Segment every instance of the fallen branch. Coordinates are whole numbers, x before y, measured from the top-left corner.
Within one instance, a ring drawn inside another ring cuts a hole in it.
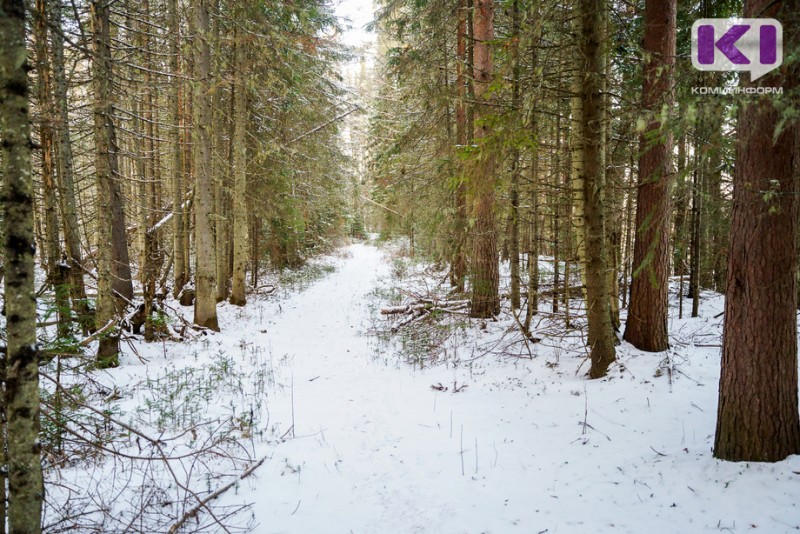
[[[466,308],[470,305],[470,300],[454,300],[450,301],[446,300],[424,299],[420,299],[420,302],[405,305],[385,307],[380,310],[381,315],[388,315],[410,313],[424,310],[429,312],[434,310],[448,312],[452,312]]]
[[[244,471],[235,479],[219,488],[210,494],[182,516],[179,520],[172,525],[169,530],[169,534],[174,534],[190,519],[195,517],[203,508],[207,508],[208,503],[214,500],[233,487],[240,481],[248,477],[259,467],[265,462],[266,457],[262,457],[261,459]]]
[[[79,342],[79,347],[86,347],[92,342],[96,340],[110,330],[116,325],[117,321],[112,319],[105,325],[96,331],[91,335]]]

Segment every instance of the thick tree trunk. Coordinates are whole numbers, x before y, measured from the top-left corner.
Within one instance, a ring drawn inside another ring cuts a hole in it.
[[[95,158],[97,198],[96,249],[98,281],[95,321],[96,328],[100,329],[116,318],[114,290],[116,285],[122,287],[124,281],[114,275],[115,251],[120,251],[113,242],[111,251],[106,245],[114,239],[113,227],[115,215],[115,205],[121,209],[121,202],[115,203],[115,177],[118,166],[112,111],[111,93],[112,89],[112,61],[110,48],[109,7],[106,0],[93,0],[91,4],[93,53],[92,64],[92,76],[94,91],[94,110]],[[119,335],[113,330],[100,338],[96,364],[100,367],[114,367],[118,366]],[[126,287],[132,283],[128,278]],[[127,241],[124,248],[127,253]]]
[[[233,267],[231,303],[241,306],[246,305],[245,287],[247,252],[248,221],[246,196],[247,184],[247,152],[246,131],[248,114],[247,109],[247,77],[248,69],[247,52],[242,42],[237,42],[235,46],[235,68],[236,84],[234,96],[234,111],[233,115],[234,129],[232,150],[234,183],[233,202]]]
[[[800,126],[795,118],[780,127],[782,115],[771,97],[761,97],[740,110],[734,186],[719,398],[714,457],[734,461],[779,461],[800,451],[800,420],[798,416],[798,382],[796,288],[798,211],[798,189],[800,185]],[[797,1],[750,0],[745,3],[745,17],[770,17],[783,21],[786,43],[796,43],[800,33],[800,8]],[[748,85],[783,87],[787,91],[797,90],[800,80],[797,62],[792,62]]]
[[[644,48],[647,61],[644,68],[643,107],[650,116],[650,122],[640,137],[639,182],[637,193],[636,228],[634,244],[633,275],[628,315],[624,339],[639,349],[653,352],[664,351],[670,346],[667,329],[669,276],[669,250],[672,167],[671,157],[672,149],[671,135],[659,118],[663,109],[672,106],[672,73],[674,69],[676,38],[676,0],[647,0],[645,6],[645,27]]]
[[[124,197],[122,189],[124,182],[120,179],[119,166],[118,145],[114,120],[114,103],[113,62],[111,47],[110,6],[100,2],[92,2],[107,12],[104,23],[106,36],[101,38],[103,59],[99,61],[102,65],[102,75],[109,78],[100,82],[94,79],[99,75],[94,73],[92,81],[95,87],[95,100],[102,99],[102,105],[105,109],[104,134],[105,138],[102,142],[109,152],[104,158],[109,168],[107,173],[104,169],[101,175],[108,194],[110,239],[104,239],[98,242],[106,246],[111,242],[111,267],[113,292],[128,301],[133,300],[133,281],[130,260],[124,204]],[[96,94],[102,85],[102,95]],[[99,60],[93,59],[96,66]],[[93,38],[97,39],[97,30]]]
[[[41,533],[41,519],[44,491],[39,442],[39,357],[36,334],[36,305],[34,279],[33,184],[31,169],[31,143],[29,127],[28,88],[25,30],[25,6],[23,0],[3,0],[0,4],[0,39],[3,44],[0,48],[0,121],[3,183],[2,198],[4,233],[6,329],[5,388],[5,405],[7,412],[9,502],[8,521],[10,531],[15,533],[36,534]]]
[[[192,5],[195,30],[193,49],[194,60],[193,131],[194,172],[196,177],[195,196],[196,297],[195,302],[194,323],[215,330],[219,330],[216,312],[216,253],[211,222],[213,204],[212,191],[214,186],[212,172],[210,131],[212,116],[211,109],[210,78],[209,13],[207,0],[193,0]]]
[[[611,321],[607,270],[607,251],[605,239],[604,188],[605,174],[601,159],[602,79],[604,72],[602,48],[602,11],[601,0],[581,0],[580,4],[582,27],[582,56],[585,60],[584,77],[581,89],[581,107],[583,123],[583,166],[582,170],[584,201],[584,217],[586,248],[586,303],[589,328],[588,337],[591,359],[590,378],[605,377],[609,365],[615,360],[615,343]]]
[[[494,190],[495,157],[487,143],[490,132],[489,122],[481,120],[490,114],[487,92],[493,77],[493,60],[489,42],[494,38],[494,7],[493,0],[476,0],[474,14],[474,75],[476,114],[474,137],[476,142],[480,147],[480,157],[471,164],[471,184],[473,200],[473,216],[475,220],[472,271],[472,299],[471,316],[484,318],[493,316],[500,312],[499,285],[499,261],[497,251],[497,239],[495,225],[495,194]]]

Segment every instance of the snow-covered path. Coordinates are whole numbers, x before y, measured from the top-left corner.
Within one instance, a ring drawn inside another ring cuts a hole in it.
[[[659,361],[621,346],[622,367],[608,380],[589,382],[575,372],[579,361],[564,362],[555,370],[545,365],[545,357],[513,361],[478,361],[475,365],[414,370],[391,355],[377,354],[375,341],[365,334],[376,313],[369,294],[390,269],[380,250],[360,243],[348,247],[337,271],[300,293],[257,312],[250,304],[243,315],[226,310],[221,314],[223,333],[216,336],[220,344],[250,343],[263,347],[274,361],[275,385],[267,394],[271,425],[286,441],[257,444],[257,454],[269,457],[266,463],[234,493],[225,494],[223,503],[252,502],[257,533],[344,533],[423,532],[446,533],[658,532],[739,531],[787,532],[799,527],[800,456],[775,465],[751,465],[716,462],[711,456],[718,361],[713,351],[698,351],[682,367],[689,379],[652,378]],[[433,391],[430,386],[439,382],[451,385],[469,383],[469,388],[459,393]]]
[[[291,422],[291,396],[294,404],[295,437],[279,447],[245,497],[253,501],[260,532],[380,532],[402,526],[399,531],[424,531],[440,529],[451,519],[453,480],[461,479],[460,422],[454,420],[451,438],[450,420],[452,408],[430,391],[430,380],[441,381],[442,377],[427,378],[382,359],[365,333],[370,323],[369,296],[379,277],[388,275],[388,266],[376,247],[355,244],[347,249],[350,256],[339,270],[292,299],[268,327],[265,342],[275,358],[287,356],[291,363],[281,371],[280,381],[289,388],[290,406],[285,405],[286,395],[277,401],[284,413],[271,415]],[[474,452],[465,453],[465,473],[474,471]],[[449,372],[446,379],[459,379],[461,373]]]

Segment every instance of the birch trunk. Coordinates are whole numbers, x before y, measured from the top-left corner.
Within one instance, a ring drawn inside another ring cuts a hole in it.
[[[44,492],[39,443],[39,355],[36,336],[36,304],[34,280],[33,185],[31,170],[31,143],[29,127],[28,88],[25,29],[25,6],[23,0],[3,0],[0,4],[0,39],[4,45],[0,49],[0,121],[3,183],[2,198],[4,233],[6,328],[6,358],[5,403],[7,415],[9,497],[8,522],[10,531],[15,533],[36,534],[41,533],[41,517]]]

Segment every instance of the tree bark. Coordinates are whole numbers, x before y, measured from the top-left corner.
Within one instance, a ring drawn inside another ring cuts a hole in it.
[[[650,117],[649,124],[640,137],[639,182],[637,193],[636,226],[634,245],[633,277],[624,339],[639,349],[654,352],[665,351],[669,346],[667,326],[669,277],[669,250],[672,168],[672,137],[659,117],[673,105],[672,83],[675,58],[676,36],[676,0],[647,0],[645,4],[645,26],[644,49],[647,60],[644,68],[643,107]]]
[[[39,441],[39,353],[36,336],[36,304],[34,280],[33,185],[31,170],[31,156],[25,28],[25,6],[23,0],[3,0],[0,4],[0,39],[4,45],[0,49],[0,120],[3,187],[2,198],[4,234],[6,329],[6,352],[5,403],[7,415],[9,497],[8,522],[11,533],[37,534],[41,532],[41,517],[44,490]]]
[[[144,177],[140,201],[143,209],[142,225],[143,248],[142,252],[141,277],[144,305],[144,336],[146,341],[153,341],[155,337],[155,326],[153,322],[154,301],[158,274],[160,266],[157,233],[150,230],[158,220],[157,179],[156,175],[157,163],[155,141],[156,136],[154,103],[155,91],[151,72],[153,65],[151,56],[150,27],[150,9],[149,0],[143,0],[141,6],[142,11],[140,24],[141,48],[145,67],[143,83],[145,95],[142,103],[144,120],[144,127],[140,133],[145,136],[142,145],[144,151],[139,154],[144,164]]]
[[[68,267],[61,260],[58,208],[54,154],[54,134],[52,126],[56,114],[53,103],[52,73],[48,55],[48,15],[45,0],[36,0],[34,32],[36,59],[37,85],[37,101],[39,109],[39,131],[42,165],[41,171],[42,181],[42,190],[45,213],[45,237],[48,281],[54,291],[58,325],[57,330],[59,337],[67,337],[71,329],[71,319],[66,274]]]
[[[615,359],[615,343],[611,321],[607,270],[607,251],[605,239],[604,189],[605,173],[601,157],[602,115],[602,78],[604,71],[602,48],[602,0],[581,0],[580,5],[582,28],[581,50],[585,59],[584,78],[581,88],[581,108],[583,123],[583,165],[582,170],[584,201],[584,217],[586,248],[586,303],[589,328],[588,337],[591,359],[590,378],[604,377],[609,366]]]
[[[106,0],[93,0],[91,4],[93,53],[92,62],[92,77],[94,92],[94,113],[95,159],[97,198],[96,256],[97,260],[98,282],[95,321],[95,328],[100,329],[116,317],[114,290],[118,290],[116,286],[127,288],[131,283],[130,278],[126,281],[115,276],[116,253],[120,251],[115,240],[110,251],[107,245],[115,239],[113,227],[115,217],[121,213],[121,202],[115,202],[115,177],[118,166],[112,111],[111,93],[112,89],[112,61],[110,48],[109,7]],[[96,364],[100,367],[114,367],[118,366],[119,340],[118,332],[114,330],[100,338]],[[123,232],[124,249],[127,254],[126,238]],[[120,212],[115,212],[115,207],[119,208]]]
[[[800,180],[800,128],[796,118],[780,124],[782,114],[768,95],[744,105],[739,117],[728,270],[718,411],[714,457],[732,461],[780,461],[790,455],[800,453],[800,420],[798,416],[798,382],[796,292],[798,209],[798,188]],[[797,43],[800,7],[797,1],[750,0],[745,3],[745,17],[770,17],[783,21],[786,43]],[[795,91],[800,83],[800,66],[794,61],[746,86],[784,87],[785,91]]]
[[[213,93],[211,108],[211,121],[212,149],[211,169],[214,186],[213,226],[216,258],[216,299],[218,303],[228,299],[229,281],[230,277],[228,257],[230,237],[229,232],[229,224],[228,187],[224,162],[223,149],[226,125],[225,116],[221,111],[222,105],[220,89],[215,89]],[[220,43],[220,0],[213,0],[211,8],[214,13],[210,43]],[[218,66],[214,70],[212,87],[219,87],[222,83],[221,69],[222,61],[217,61]]]
[[[234,97],[234,111],[233,115],[234,129],[232,150],[233,154],[233,169],[234,181],[233,204],[233,264],[232,289],[230,300],[232,304],[242,306],[246,304],[245,287],[247,252],[248,224],[246,194],[247,186],[247,152],[246,131],[248,115],[247,110],[247,78],[248,68],[247,51],[242,40],[236,40],[235,49],[235,69],[236,83]]]
[[[187,282],[186,264],[188,260],[184,247],[184,203],[183,176],[184,172],[181,141],[181,93],[182,85],[180,65],[180,17],[178,9],[178,0],[168,0],[167,4],[170,34],[169,43],[171,80],[168,97],[171,113],[170,139],[172,147],[172,166],[171,170],[173,202],[173,264],[174,280],[173,295],[176,299]]]
[[[510,266],[510,298],[512,310],[520,309],[520,263],[519,232],[520,218],[519,207],[521,164],[521,154],[516,142],[512,144],[511,155],[510,208],[509,262]],[[522,68],[520,54],[521,27],[520,18],[519,0],[514,0],[512,4],[512,59],[512,100],[511,104],[516,124],[514,129],[521,129],[522,125],[518,118],[523,113],[520,83]]]
[[[472,299],[471,316],[481,318],[491,317],[500,312],[499,285],[499,264],[495,223],[495,196],[494,187],[495,159],[492,148],[489,144],[491,129],[487,119],[490,114],[487,92],[493,77],[493,61],[489,42],[494,38],[494,0],[476,0],[474,12],[474,60],[475,124],[474,137],[476,142],[480,147],[480,153],[471,166],[471,184],[473,200],[473,216],[475,220],[472,271]]]
[[[193,125],[193,169],[196,177],[195,202],[196,291],[194,323],[218,331],[219,329],[216,312],[216,254],[211,222],[213,203],[212,192],[214,186],[212,172],[210,131],[212,115],[211,110],[210,78],[209,13],[207,0],[192,0],[195,31],[193,46],[194,64]]]
[[[570,153],[571,159],[570,172],[572,215],[571,224],[574,237],[575,247],[578,269],[578,275],[582,286],[585,286],[586,241],[585,234],[584,211],[585,202],[584,197],[584,180],[583,176],[584,162],[583,142],[584,138],[584,126],[581,96],[581,81],[577,74],[571,87],[573,95],[570,101]],[[576,20],[576,24],[580,24],[580,21]]]

